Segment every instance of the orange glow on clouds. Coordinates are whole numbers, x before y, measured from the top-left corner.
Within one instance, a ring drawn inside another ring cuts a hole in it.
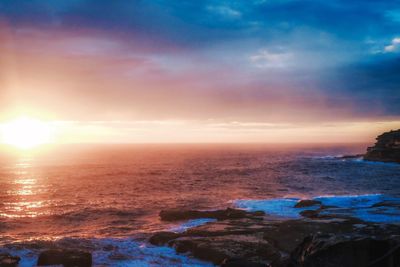
[[[330,105],[323,93],[313,88],[299,89],[296,85],[281,83],[262,86],[251,82],[254,74],[216,63],[173,47],[161,43],[158,52],[142,43],[94,31],[58,29],[58,31],[23,28],[15,30],[0,24],[0,125],[3,131],[1,142],[23,148],[30,148],[47,143],[248,143],[256,142],[269,143],[362,142],[371,142],[379,132],[400,128],[399,118],[380,118],[378,107],[370,107],[373,115],[366,117],[354,115],[354,105],[343,98],[334,105]],[[263,52],[259,57],[251,58],[258,63],[261,59],[270,58],[269,54]],[[29,119],[17,119],[16,114],[26,114]]]
[[[283,143],[347,143],[360,142],[371,143],[378,134],[389,129],[394,129],[399,125],[399,121],[387,122],[369,122],[347,123],[325,124],[316,126],[310,125],[300,125],[232,122],[228,123],[219,123],[207,121],[96,121],[89,122],[71,121],[57,121],[44,123],[36,121],[17,120],[1,125],[6,135],[2,138],[3,143],[10,144],[20,148],[29,148],[48,143],[60,144],[77,143]]]

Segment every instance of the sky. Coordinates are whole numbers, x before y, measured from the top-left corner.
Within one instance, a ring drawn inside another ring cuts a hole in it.
[[[112,1],[98,0],[0,0],[0,121],[6,121],[22,115],[47,121],[56,127],[59,142],[311,142],[370,142],[379,132],[400,128],[400,1],[338,0],[217,0],[192,1],[170,0],[116,0]]]

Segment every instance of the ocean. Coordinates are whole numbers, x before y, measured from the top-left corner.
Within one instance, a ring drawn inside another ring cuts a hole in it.
[[[46,148],[39,152],[11,153],[4,151],[0,152],[0,252],[4,251],[23,257],[20,266],[34,266],[40,250],[51,247],[80,248],[92,251],[95,266],[212,266],[187,255],[176,254],[173,249],[165,247],[155,247],[145,242],[150,233],[162,230],[180,231],[207,222],[205,219],[178,223],[166,223],[159,220],[158,213],[163,209],[173,208],[206,210],[233,207],[251,210],[263,210],[279,219],[297,218],[299,214],[291,208],[300,199],[319,198],[323,203],[334,204],[361,218],[376,222],[400,223],[400,211],[396,209],[378,212],[368,209],[380,201],[400,201],[400,164],[366,162],[361,159],[341,159],[336,156],[363,153],[367,144],[327,145],[262,145],[258,144],[238,145],[218,144],[198,145],[123,145],[68,145]]]

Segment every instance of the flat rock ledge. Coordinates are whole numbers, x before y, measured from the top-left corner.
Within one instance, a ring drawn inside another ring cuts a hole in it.
[[[175,221],[195,219],[205,218],[209,218],[219,220],[235,219],[246,218],[251,218],[255,219],[264,216],[264,212],[260,211],[254,212],[248,212],[238,209],[228,208],[224,210],[203,211],[193,210],[187,210],[183,211],[179,209],[175,209],[165,210],[161,211],[159,215],[162,221]]]
[[[277,221],[268,219],[262,216],[263,212],[248,212],[241,210],[230,209],[210,212],[198,211],[163,211],[159,214],[162,220],[178,220],[198,218],[216,218],[217,221],[189,229],[183,233],[167,232],[161,232],[153,234],[148,241],[154,245],[167,245],[174,248],[179,253],[188,253],[199,259],[211,262],[217,265],[227,267],[256,267],[260,266],[283,267],[329,267],[333,266],[350,267],[389,267],[400,266],[400,226],[395,224],[373,224],[349,217],[320,216],[318,210],[308,211],[310,215],[301,219]],[[298,204],[304,207],[319,204],[309,201]],[[236,216],[224,216],[228,213]]]
[[[65,267],[88,267],[92,266],[92,257],[91,253],[83,251],[78,250],[62,249],[52,249],[46,250],[41,252],[38,258],[37,266],[61,265]]]

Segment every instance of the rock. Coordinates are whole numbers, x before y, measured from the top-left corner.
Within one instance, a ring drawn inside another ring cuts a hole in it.
[[[345,155],[337,157],[335,158],[338,159],[356,159],[361,158],[365,155],[363,154],[356,154],[354,155]]]
[[[317,211],[302,211],[304,215],[309,212],[308,219],[279,220],[270,220],[266,217],[259,217],[250,212],[246,212],[237,218],[222,219],[189,229],[181,233],[160,232],[153,235],[150,239],[151,243],[157,245],[167,245],[173,247],[179,253],[189,253],[196,258],[226,267],[233,266],[265,266],[274,267],[305,266],[309,267],[322,266],[341,266],[335,259],[331,259],[335,253],[347,255],[342,259],[350,261],[351,256],[357,259],[363,253],[363,245],[369,254],[370,250],[379,251],[378,243],[366,241],[360,245],[356,241],[376,237],[376,240],[387,240],[385,244],[389,244],[400,232],[400,226],[385,224],[385,228],[379,224],[369,223],[340,214],[327,215],[318,213],[325,209],[321,206]],[[315,242],[310,245],[304,241],[307,236],[318,236],[319,243]],[[340,245],[341,248],[325,257],[325,252],[319,251],[319,248],[334,249]],[[314,263],[314,254],[318,255]],[[391,245],[383,248],[392,249]],[[313,264],[319,260],[320,265]],[[353,252],[346,253],[346,249]],[[331,261],[337,265],[330,265]],[[361,223],[366,226],[359,227]],[[308,251],[314,251],[311,255]],[[315,265],[303,265],[307,263]],[[204,210],[199,213],[204,214]],[[309,260],[304,261],[305,257]]]
[[[399,241],[395,239],[376,239],[368,237],[359,238],[355,237],[331,235],[319,236],[313,235],[305,238],[303,242],[294,250],[291,256],[292,260],[289,266],[294,267],[334,267],[338,266],[345,267],[363,267],[367,266],[386,267],[400,266],[400,250]]]
[[[55,265],[62,265],[65,267],[88,267],[92,266],[92,257],[91,253],[83,251],[77,250],[55,249],[50,249],[52,250],[47,250],[40,253],[37,264],[38,266]]]
[[[221,267],[265,267],[268,266],[264,264],[251,262],[245,259],[235,258],[231,259],[228,259],[224,261],[221,265]]]
[[[321,210],[305,210],[300,212],[300,215],[307,218],[318,218],[320,211]]]
[[[18,266],[19,260],[20,262],[20,257],[16,256],[12,256],[11,254],[7,253],[0,253],[0,267],[14,267]]]
[[[265,240],[263,238],[262,234],[254,233],[256,234],[238,235],[233,234],[231,235],[210,236],[204,237],[195,237],[189,236],[176,239],[169,243],[175,248],[178,253],[183,253],[190,252],[194,257],[211,262],[218,265],[225,263],[232,263],[233,259],[241,259],[242,262],[247,261],[245,262],[257,263],[262,266],[266,266],[268,262],[272,261],[280,257],[277,250]]]
[[[186,210],[175,209],[169,210],[162,210],[159,215],[161,218],[161,220],[168,221],[173,221],[186,220],[204,218],[211,218],[219,220],[234,219],[244,218],[249,217],[259,217],[264,215],[264,212],[260,211],[256,212],[247,212],[243,210],[228,208],[224,210],[208,211]]]
[[[322,202],[317,200],[300,200],[300,201],[296,203],[295,208],[301,208],[313,206],[320,205],[322,204]]]
[[[121,253],[115,252],[111,253],[108,257],[109,259],[119,261],[128,260],[129,258],[129,256]]]
[[[167,244],[170,240],[175,239],[179,237],[179,234],[172,232],[159,232],[150,237],[149,242],[154,245],[162,245]]]
[[[364,156],[364,159],[370,161],[393,162],[400,163],[400,129],[395,131],[386,132],[380,135],[376,138],[377,142],[373,146],[368,148],[367,152]]]

